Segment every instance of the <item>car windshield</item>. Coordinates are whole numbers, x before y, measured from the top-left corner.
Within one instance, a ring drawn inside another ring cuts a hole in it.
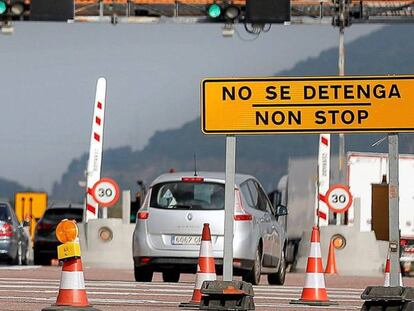
[[[11,216],[8,208],[6,204],[0,204],[0,221],[7,221],[9,220]]]
[[[176,209],[187,209],[210,210],[219,210],[224,209],[224,185],[219,183],[199,182],[184,182],[179,181],[175,182],[171,182],[161,183],[153,186],[151,194],[150,206],[155,208]]]
[[[83,210],[84,209],[76,208],[53,208],[46,210],[46,211],[43,217],[43,220],[50,222],[55,222],[55,223],[59,222],[64,219],[73,219],[77,222],[82,222]]]

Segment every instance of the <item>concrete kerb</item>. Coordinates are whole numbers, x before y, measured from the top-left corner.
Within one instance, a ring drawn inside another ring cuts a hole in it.
[[[332,226],[320,227],[320,234],[322,257],[325,264],[331,237],[335,234],[340,234],[344,236],[347,242],[346,247],[335,252],[338,274],[342,275],[383,276],[384,261],[388,243],[383,241],[377,241],[374,232],[360,232],[356,230],[351,226],[338,226],[330,225]],[[301,241],[298,252],[298,259],[293,271],[297,272],[306,272],[307,258],[309,253],[310,243],[305,242],[310,240],[310,232],[304,232]],[[359,254],[359,256],[354,256],[354,254]]]

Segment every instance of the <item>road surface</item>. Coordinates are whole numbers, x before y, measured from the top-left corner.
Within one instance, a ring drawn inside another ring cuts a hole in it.
[[[133,270],[100,269],[85,267],[84,273],[86,286],[89,302],[95,307],[103,311],[170,310],[182,310],[177,306],[182,302],[188,302],[191,298],[194,287],[195,276],[187,274],[181,276],[180,283],[166,283],[162,282],[160,273],[155,275],[152,283],[136,283],[133,278]],[[0,310],[17,311],[26,311],[40,310],[55,303],[59,287],[61,267],[55,266],[46,267],[34,266],[0,266]],[[290,301],[300,298],[306,274],[288,273],[285,286],[269,286],[264,276],[260,285],[254,287],[256,310],[317,310],[322,308],[292,305]],[[329,299],[338,302],[338,306],[324,307],[322,309],[337,310],[359,310],[363,302],[360,296],[365,287],[371,285],[383,285],[383,277],[370,277],[326,276],[326,285]],[[414,278],[404,278],[404,286],[414,286]]]

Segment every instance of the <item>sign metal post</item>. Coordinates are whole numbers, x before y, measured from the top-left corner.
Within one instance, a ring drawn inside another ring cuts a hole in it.
[[[394,133],[390,133],[388,136],[389,150],[389,224],[389,239],[390,261],[390,286],[399,286],[399,270],[400,272],[399,263],[399,234],[399,193],[398,170],[399,169],[398,162],[399,158],[398,147],[398,134]]]
[[[223,281],[232,281],[233,275],[233,224],[235,197],[235,191],[234,187],[235,183],[235,171],[236,137],[233,135],[226,135],[226,156],[225,179],[225,209],[224,232],[223,277]]]

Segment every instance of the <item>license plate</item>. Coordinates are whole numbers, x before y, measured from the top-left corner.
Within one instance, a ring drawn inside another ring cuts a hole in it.
[[[201,241],[201,236],[172,236],[172,244],[175,245],[200,245]]]

